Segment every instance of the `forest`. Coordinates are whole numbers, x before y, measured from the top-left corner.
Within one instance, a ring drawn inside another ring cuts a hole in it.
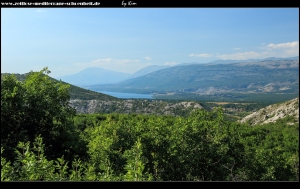
[[[271,123],[252,126],[248,123],[241,123],[227,119],[221,107],[210,110],[197,109],[184,116],[161,115],[129,113],[107,113],[77,114],[75,109],[69,106],[70,94],[70,85],[49,79],[49,69],[45,68],[38,72],[29,72],[24,81],[18,81],[15,75],[8,75],[1,79],[1,181],[299,181],[299,119],[289,116]]]

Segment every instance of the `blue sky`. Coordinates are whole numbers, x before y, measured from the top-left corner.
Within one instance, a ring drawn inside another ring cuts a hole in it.
[[[50,76],[55,77],[74,74],[88,67],[98,67],[110,70],[128,73],[133,73],[144,67],[151,65],[172,65],[195,62],[206,63],[215,60],[227,60],[258,59],[270,57],[290,57],[299,56],[299,8],[1,8],[1,73],[26,73],[31,70],[38,71],[47,66],[51,72]]]

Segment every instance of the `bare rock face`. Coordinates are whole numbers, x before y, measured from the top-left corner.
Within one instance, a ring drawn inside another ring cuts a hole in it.
[[[70,100],[69,105],[75,109],[77,113],[86,113],[90,114],[97,113],[136,113],[147,114],[170,115],[178,115],[182,113],[182,111],[190,112],[196,109],[202,109],[201,104],[194,102],[186,102],[172,103],[164,102],[156,100],[152,101],[142,100],[132,100],[114,101],[92,100]]]
[[[250,125],[264,124],[272,122],[276,122],[278,119],[283,118],[287,116],[291,116],[295,117],[298,121],[299,123],[299,98],[296,98],[289,101],[283,103],[271,105],[261,109],[245,117],[240,121],[241,123],[248,122],[250,123]]]

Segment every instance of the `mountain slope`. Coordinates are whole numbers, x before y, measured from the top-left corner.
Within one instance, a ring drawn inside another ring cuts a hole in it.
[[[122,81],[128,78],[131,74],[102,69],[103,68],[94,67],[90,67],[92,68],[87,68],[83,70],[78,73],[70,75],[58,77],[56,77],[56,79],[60,79],[65,82],[78,86],[84,86],[102,84],[106,84],[117,83]]]
[[[211,64],[220,64],[235,63],[250,62],[258,62],[270,60],[295,60],[299,59],[299,56],[296,57],[284,58],[269,57],[264,59],[255,59],[239,60],[218,60],[210,62],[208,63]]]
[[[277,104],[271,105],[268,106],[257,111],[245,117],[241,120],[242,123],[247,122],[251,125],[264,124],[272,122],[276,122],[279,119],[284,118],[288,116],[292,116],[299,121],[299,96],[298,98],[292,99],[292,100]]]
[[[70,85],[70,96],[71,100],[79,99],[80,100],[108,100],[106,101],[113,100],[118,101],[122,100],[105,94],[96,92],[78,87],[67,83],[62,81],[63,84],[67,84]],[[14,74],[19,81],[23,81],[26,79],[26,75],[28,74]],[[3,79],[5,75],[10,75],[10,73],[1,73],[1,80]],[[52,80],[56,82],[60,82],[59,81],[53,78],[49,77]]]
[[[142,76],[143,76],[152,72],[163,69],[171,67],[169,66],[163,66],[151,65],[153,66],[148,66],[139,70],[131,75],[129,78],[136,78]]]
[[[146,75],[140,77],[127,80],[113,85],[99,86],[102,90],[113,91],[125,91],[129,92],[139,90],[150,93],[157,92],[179,91],[192,92],[198,94],[209,94],[235,92],[248,93],[263,93],[267,92],[288,93],[299,93],[299,59],[297,60],[268,60],[257,62],[248,62],[224,64],[197,64],[182,66],[176,66],[152,72]],[[97,90],[97,86],[93,86],[92,90]]]

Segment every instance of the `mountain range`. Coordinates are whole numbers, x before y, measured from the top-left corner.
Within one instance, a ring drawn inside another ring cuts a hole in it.
[[[143,68],[132,74],[113,71],[104,69],[97,67],[93,67],[87,68],[75,74],[67,75],[59,77],[55,77],[55,79],[60,79],[63,81],[77,86],[90,88],[87,86],[110,84],[116,84],[132,79],[147,75],[147,74],[166,69],[171,68],[180,67],[184,66],[203,65],[215,65],[224,64],[241,63],[245,63],[267,61],[293,60],[299,59],[299,57],[283,58],[268,57],[270,58],[262,59],[236,60],[218,60],[207,63],[199,63],[195,62],[178,64],[174,66],[163,66],[153,65]]]
[[[170,67],[171,66],[161,66],[154,65],[143,68],[132,74],[120,72],[104,69],[97,67],[90,67],[83,70],[75,74],[68,75],[59,77],[54,77],[59,80],[60,79],[65,82],[78,86],[82,87],[94,85],[105,84],[114,84],[133,78],[139,77],[158,70]]]
[[[124,92],[157,93],[177,93],[181,92],[192,93],[200,95],[208,95],[222,93],[295,93],[299,93],[299,59],[282,59],[278,60],[267,60],[251,62],[247,62],[219,64],[193,64],[189,65],[175,66],[158,70],[136,78],[132,78],[116,84],[108,85],[98,85],[86,87],[88,89],[98,91],[103,90],[107,91]]]
[[[90,99],[101,98],[99,93],[93,91],[104,91],[134,93],[151,93],[155,99],[164,99],[214,101],[262,101],[279,102],[294,98],[299,95],[299,57],[285,58],[276,58],[272,57],[262,60],[250,60],[238,61],[234,60],[222,61],[214,61],[206,64],[192,63],[186,63],[174,66],[150,66],[142,69],[133,74],[126,74],[98,68],[88,68],[76,74],[58,78],[67,83],[71,84],[71,95],[72,99],[76,99],[79,94],[82,99]]]
[[[299,59],[298,55],[297,57],[283,58],[270,57],[263,59],[255,59],[239,60],[218,60],[210,62],[208,63],[213,64],[217,64],[215,63],[219,64],[222,63],[220,64],[229,63],[234,63],[249,62],[257,62],[269,60],[295,60]]]
[[[136,78],[150,73],[156,71],[167,68],[171,67],[170,66],[166,66],[150,65],[152,66],[148,66],[139,70],[131,75],[128,79]]]
[[[55,79],[60,79],[65,82],[78,86],[86,86],[100,84],[111,84],[120,82],[124,80],[128,79],[131,74],[119,72],[117,72],[96,67],[91,67],[83,70],[75,74],[58,77],[55,77]]]
[[[138,113],[147,114],[170,115],[185,115],[197,108],[211,109],[209,105],[189,100],[187,101],[173,101],[151,100],[125,100],[116,98],[111,96],[85,89],[70,84],[70,97],[71,95],[70,104],[71,106],[76,109],[77,113],[94,113],[98,112],[107,113],[117,112],[122,113]],[[299,95],[295,99],[288,101],[274,104],[247,115],[246,117],[241,117],[241,122],[247,122],[252,125],[255,125],[259,123],[268,123],[277,121],[279,119],[289,116],[293,116],[298,123],[299,121]],[[19,81],[24,81],[27,74],[14,74]],[[240,111],[241,107],[235,109],[230,106],[227,106],[229,112],[235,111],[236,113]],[[1,81],[5,75],[11,75],[8,73],[1,73]],[[59,82],[59,81],[50,77],[54,82]],[[240,103],[240,105],[246,105],[250,103]],[[289,65],[292,67],[293,63]],[[66,85],[68,83],[62,82]],[[282,67],[285,64],[281,64]]]

